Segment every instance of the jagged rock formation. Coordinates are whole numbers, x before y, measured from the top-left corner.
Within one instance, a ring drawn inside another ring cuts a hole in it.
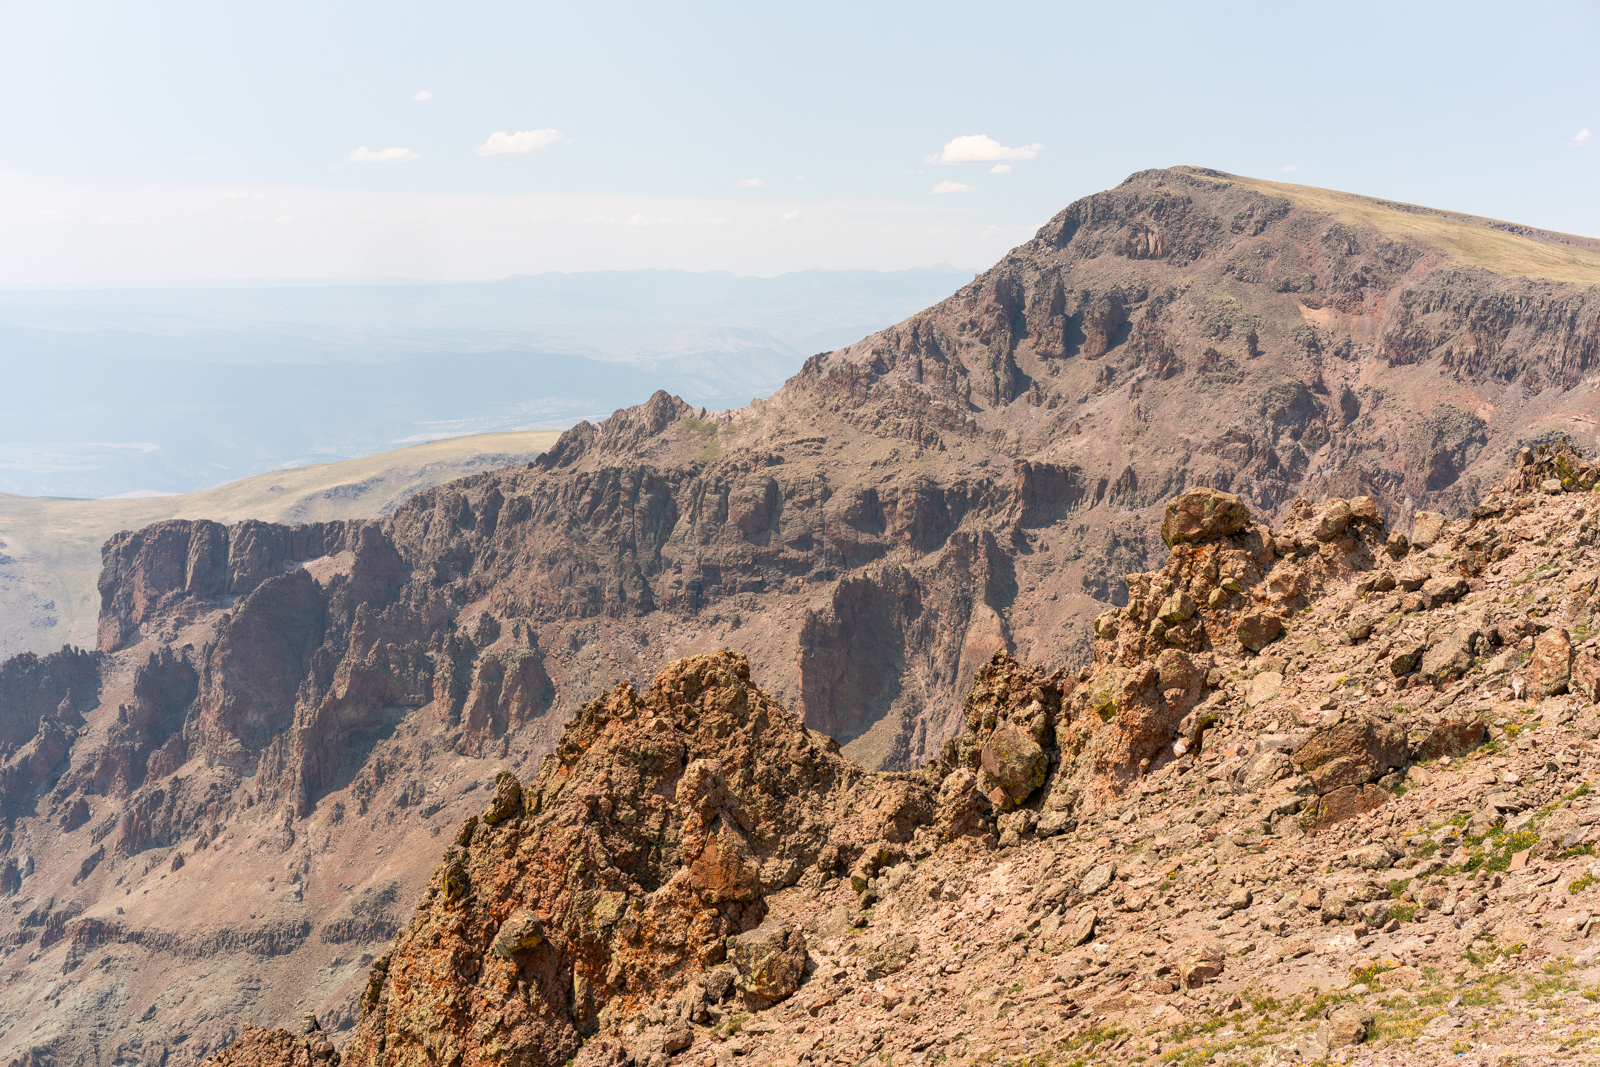
[[[717,978],[708,972],[730,958],[730,943],[762,928],[766,896],[825,870],[846,870],[865,882],[883,865],[930,853],[934,787],[921,775],[870,775],[840,756],[835,741],[816,733],[751,684],[745,658],[726,652],[674,663],[641,694],[626,683],[583,707],[527,789],[506,773],[488,810],[463,825],[394,952],[380,961],[363,1004],[366,1022],[346,1051],[347,1063],[418,1062],[564,1062],[579,1050],[584,1037],[636,1015],[648,1000],[716,981],[758,1004],[781,998],[797,987],[805,957],[804,940],[772,932],[792,966],[773,966],[773,954],[742,940]],[[497,1020],[492,1041],[477,1039],[483,1019]]]
[[[8,988],[0,1056],[76,1059],[89,1019],[130,1023],[119,1048],[190,1063],[236,1036],[241,1022],[319,1009],[334,1033],[354,1025],[366,967],[404,922],[398,903],[422,894],[443,832],[481,804],[476,790],[500,767],[528,781],[581,702],[622,676],[642,681],[680,657],[736,648],[768,693],[870,770],[942,767],[933,837],[1007,843],[1084,824],[1148,782],[1174,729],[1193,747],[1214,735],[1229,657],[1274,656],[1302,609],[1388,553],[1433,553],[1516,455],[1586,416],[1595,346],[1597,250],[1581,239],[1184,168],[1144,173],[1072,206],[951,300],[846,349],[817,356],[775,397],[713,416],[664,396],[568,433],[541,459],[423,491],[381,521],[286,526],[172,521],[113,538],[105,551],[99,648],[0,667],[1,884],[16,907],[0,923]],[[1361,813],[1394,767],[1397,724],[1369,715],[1304,750],[1323,820]],[[1491,639],[1483,632],[1436,644],[1392,636],[1391,674],[1461,677]],[[1395,568],[1389,574],[1405,603],[1446,611],[1467,578]],[[237,987],[191,1012],[180,1039],[161,1020],[191,996],[186,977],[218,971]],[[1527,692],[1559,689],[1567,651],[1548,638]],[[1173,559],[1153,572],[1163,505],[1187,500],[1166,526]],[[1295,753],[1273,750],[1239,773],[1265,782]],[[1427,726],[1442,752],[1473,732],[1470,722]],[[1531,463],[1564,489],[1587,475]],[[1242,698],[1267,707],[1273,670]],[[135,968],[181,976],[164,985],[131,980]],[[1333,494],[1351,511],[1296,508]],[[1487,562],[1506,542],[1486,540],[1470,551]],[[989,719],[983,687],[1010,709]],[[70,997],[40,976],[67,973]],[[1574,658],[1564,684],[1590,677]]]
[[[1600,978],[1600,949],[1587,947],[1599,809],[1591,804],[1600,658],[1586,634],[1600,610],[1594,467],[1567,450],[1532,452],[1468,520],[1440,524],[1427,550],[1386,533],[1370,499],[1297,506],[1279,530],[1255,523],[1236,498],[1203,489],[1172,501],[1164,528],[1176,544],[1160,572],[1129,575],[1130,605],[1100,622],[1096,663],[1073,676],[1046,674],[999,653],[977,673],[961,736],[917,776],[863,772],[750,683],[747,662],[731,652],[688,659],[665,670],[642,696],[626,684],[585,707],[527,790],[507,773],[483,814],[465,822],[393,954],[376,965],[346,1057],[367,1065],[417,1063],[626,1064],[859,1061],[865,1057],[1140,1062],[1153,1056],[1190,1062],[1434,1062],[1453,1053],[1560,1048],[1551,1020],[1494,1006],[1526,983],[1529,999],[1578,1024],[1591,1012],[1585,998],[1547,999]],[[218,1062],[265,1064],[292,1035],[254,1032]],[[1128,672],[1163,675],[1177,655],[1208,658],[1165,689],[1123,685]],[[1240,617],[1278,612],[1279,634],[1257,650],[1240,638]],[[1460,642],[1472,654],[1446,665],[1430,653]],[[1535,708],[1517,698],[1534,685],[1548,693]]]

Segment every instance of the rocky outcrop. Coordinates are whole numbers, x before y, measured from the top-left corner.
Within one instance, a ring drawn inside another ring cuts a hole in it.
[[[97,705],[101,684],[99,659],[94,654],[66,647],[59,652],[43,657],[25,653],[0,664],[0,815],[10,821],[30,808],[41,786],[60,770],[84,721],[83,716]]]
[[[245,1026],[243,1036],[211,1061],[221,1067],[339,1067],[341,1057],[326,1034],[322,1032],[315,1016],[308,1015],[298,1035],[285,1030],[267,1030],[250,1026]]]
[[[867,774],[839,755],[836,743],[814,732],[751,683],[748,661],[730,652],[675,663],[640,694],[628,683],[584,706],[534,780],[525,787],[504,773],[483,816],[465,823],[431,883],[422,910],[402,935],[364,1000],[363,1024],[345,1054],[351,1064],[401,1062],[423,1055],[464,1062],[564,1063],[590,1034],[612,1031],[651,1000],[673,997],[727,962],[738,973],[732,989],[763,1007],[797,988],[806,958],[802,933],[764,925],[767,896],[809,878],[813,885],[839,874],[868,880],[883,866],[931,853],[936,791],[927,777]],[[483,1047],[474,1020],[492,1015],[501,1020],[497,1042]],[[418,990],[449,989],[443,1000]]]

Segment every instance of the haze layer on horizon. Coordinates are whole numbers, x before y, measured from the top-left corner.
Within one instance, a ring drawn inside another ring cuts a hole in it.
[[[582,419],[597,420],[663,389],[714,411],[739,406],[774,391],[813,353],[839,348],[939,301],[972,277],[947,267],[896,272],[797,272],[770,278],[676,271],[557,273],[492,282],[180,287],[0,291],[0,493],[98,498],[140,491],[186,492],[289,466],[351,458],[440,437],[508,430],[563,429]]]

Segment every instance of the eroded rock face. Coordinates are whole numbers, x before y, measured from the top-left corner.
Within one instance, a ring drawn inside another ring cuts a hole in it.
[[[220,1067],[340,1067],[341,1056],[327,1035],[321,1031],[312,1016],[310,1028],[297,1035],[285,1030],[269,1030],[247,1025],[239,1039],[208,1062]]]
[[[764,896],[809,876],[876,872],[879,866],[932,850],[936,779],[866,773],[751,683],[744,657],[726,652],[681,661],[659,675],[643,694],[626,684],[585,705],[533,782],[523,786],[503,773],[482,818],[466,823],[436,874],[421,911],[398,942],[364,1007],[362,1026],[346,1051],[351,1064],[397,1063],[428,1055],[474,1062],[562,1063],[573,1056],[585,1036],[613,1026],[648,1000],[670,995],[726,961],[730,941],[740,991],[765,1005],[797,988],[807,957],[801,931],[764,924]],[[492,1015],[502,1020],[498,1042],[480,1044],[473,1021]],[[490,945],[480,970],[462,967]],[[444,1001],[417,990],[450,989]]]
[[[1055,753],[1057,722],[1064,693],[1071,685],[1060,672],[1050,675],[999,653],[977,671],[967,702],[963,734],[945,747],[944,766],[963,769],[973,776],[971,787],[979,790],[996,811],[1010,810],[1028,799],[1044,782]]]
[[[1470,657],[1463,678],[1392,670],[1392,650],[1346,646],[1354,606],[1382,607],[1388,636],[1430,651],[1452,632],[1473,648],[1518,636],[1521,596],[1391,612],[1405,592],[1368,604],[1389,543],[1360,500],[1298,509],[1261,554],[1237,535],[1178,545],[1163,571],[1129,576],[1129,609],[1100,620],[1097,662],[1069,677],[994,654],[976,674],[962,736],[919,775],[878,775],[855,768],[748,682],[748,665],[729,652],[675,663],[642,695],[624,685],[586,706],[534,783],[498,775],[479,815],[464,826],[397,952],[374,969],[366,1012],[349,1054],[386,1065],[459,1052],[462,1062],[550,1062],[586,1036],[579,1064],[624,1064],[685,1052],[714,1055],[721,1020],[797,994],[801,1004],[763,1016],[754,1058],[792,1045],[790,1024],[893,1008],[909,984],[945,971],[948,923],[998,954],[966,961],[992,984],[1019,964],[1105,939],[1152,937],[1140,979],[1216,993],[1191,1001],[1226,1012],[1263,957],[1253,933],[1239,968],[1210,939],[1220,921],[1251,913],[1271,961],[1326,945],[1341,967],[1364,968],[1333,947],[1358,922],[1404,954],[1406,930],[1390,931],[1389,868],[1442,860],[1512,813],[1533,811],[1540,842],[1522,860],[1552,862],[1593,837],[1593,806],[1566,808],[1581,775],[1569,700],[1550,704],[1541,726],[1556,743],[1546,753],[1507,748],[1515,767],[1459,840],[1440,840],[1434,811],[1479,797],[1481,761],[1409,767],[1408,761],[1469,750],[1508,702],[1510,657]],[[1047,995],[1091,1025],[1143,1007],[1084,984],[1111,960],[1097,952],[1071,956]],[[1468,885],[1412,885],[1420,923],[1443,934],[1445,910],[1464,924],[1491,902]],[[1283,651],[1257,656],[1230,643],[1238,614],[1264,604],[1287,620]],[[1320,1054],[1360,1038],[1364,1021],[1329,1016],[1319,1032],[1292,1036]],[[1478,550],[1494,530],[1457,530],[1421,571]],[[1600,608],[1582,574],[1562,608],[1576,630]],[[866,984],[901,976],[827,1016],[846,968]],[[1558,533],[1575,561],[1592,559],[1600,524]],[[1198,606],[1172,639],[1160,606],[1186,594]],[[1134,736],[1169,740],[1135,764]],[[1550,505],[1571,526],[1582,504]],[[1047,842],[1080,819],[1094,830]]]

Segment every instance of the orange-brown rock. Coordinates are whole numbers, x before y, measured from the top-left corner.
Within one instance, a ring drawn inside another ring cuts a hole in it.
[[[420,1063],[559,1064],[571,1058],[587,1036],[616,1028],[646,1003],[702,988],[704,976],[725,962],[732,939],[737,988],[753,1002],[768,1003],[794,991],[805,963],[805,939],[797,930],[763,928],[766,895],[810,877],[813,882],[845,872],[871,877],[880,865],[932,851],[935,783],[924,775],[866,773],[751,683],[744,657],[725,651],[678,662],[662,672],[642,695],[626,683],[584,706],[535,780],[524,786],[502,773],[484,816],[464,824],[409,927],[374,976],[346,1062],[363,1067]],[[492,1038],[481,1031],[493,1019]]]
[[[295,1034],[283,1029],[269,1030],[247,1025],[239,1039],[206,1062],[217,1067],[339,1067],[341,1056],[325,1033],[320,1030],[314,1017],[308,1017],[302,1033]]]
[[[1561,627],[1554,627],[1542,633],[1535,641],[1532,653],[1525,668],[1530,689],[1536,699],[1566,692],[1570,683],[1573,653],[1571,641],[1567,631]]]
[[[1180,543],[1236,534],[1245,528],[1251,519],[1249,510],[1238,496],[1208,488],[1200,488],[1178,496],[1167,504],[1161,530],[1162,539],[1170,547]]]
[[[1405,762],[1407,755],[1406,731],[1394,723],[1356,712],[1344,712],[1337,721],[1321,726],[1293,750],[1293,759],[1310,778],[1320,792],[1325,794],[1349,786],[1359,786],[1376,779]]]

